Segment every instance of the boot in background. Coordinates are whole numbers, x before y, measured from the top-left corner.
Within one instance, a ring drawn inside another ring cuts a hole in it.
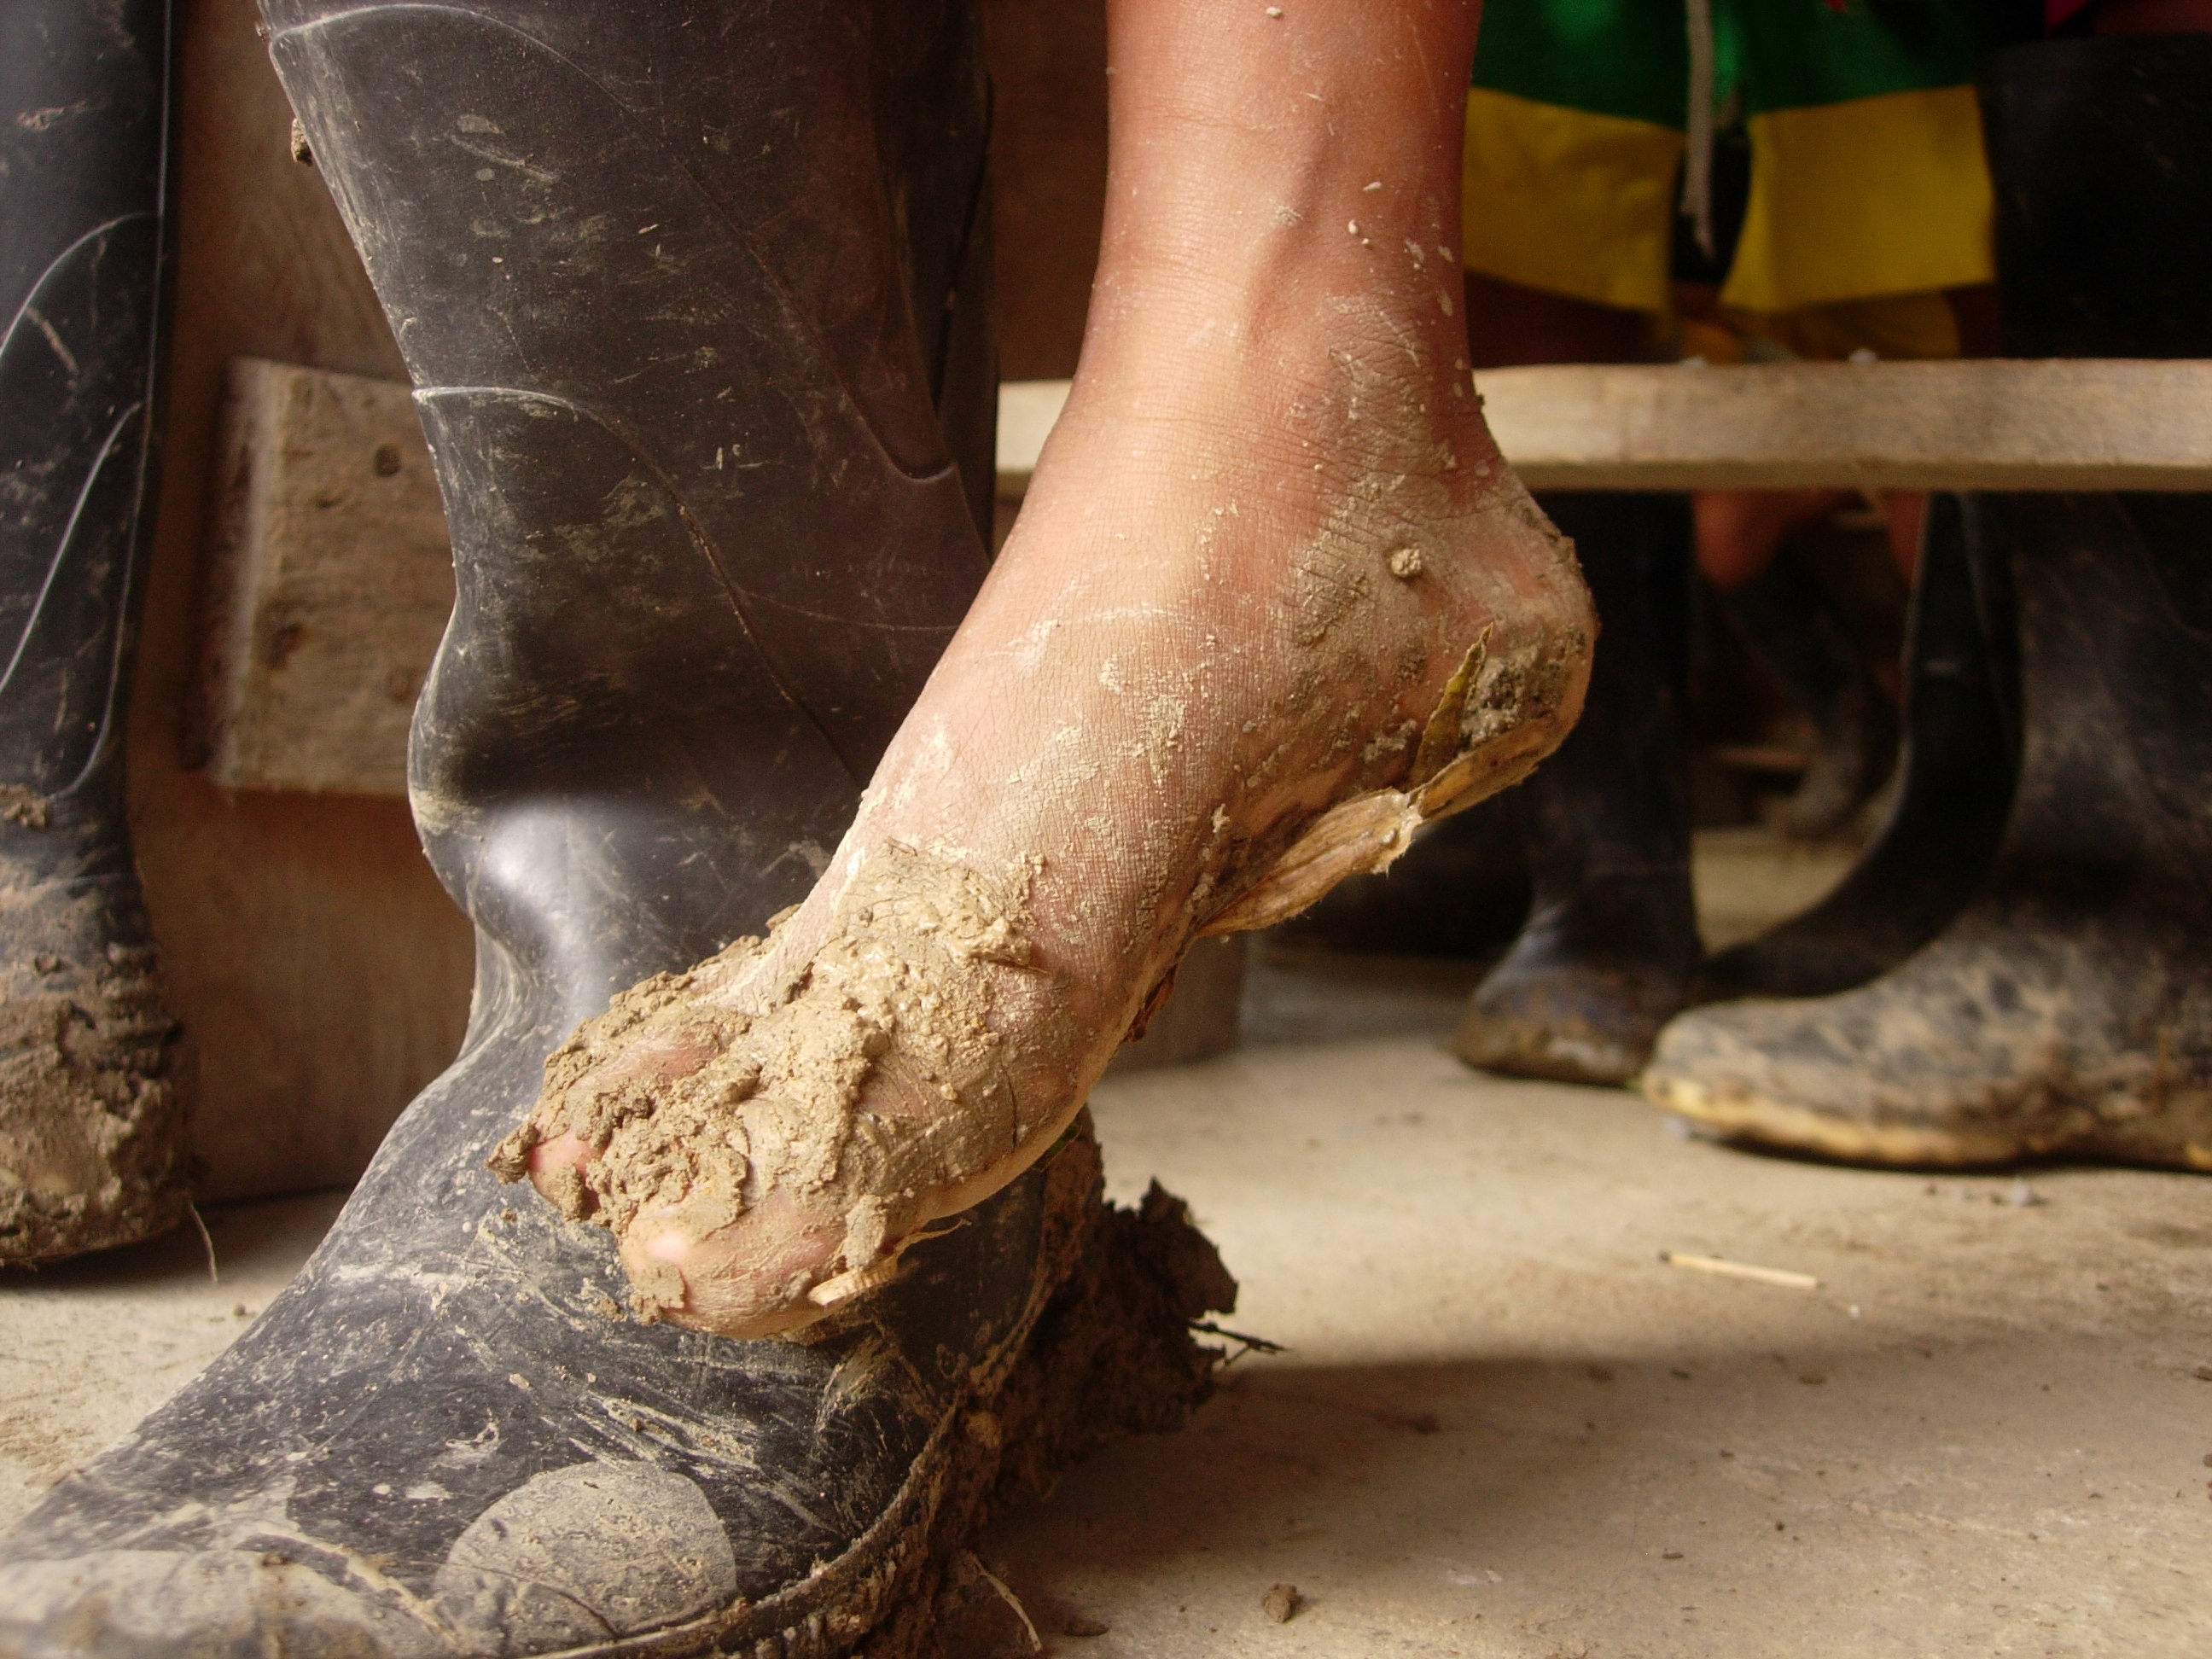
[[[76,0],[14,0],[0,12],[0,299],[12,325],[0,347],[0,634],[9,654],[0,678],[0,1263],[37,1263],[161,1233],[184,1215],[182,1111],[168,1073],[173,1023],[162,1012],[155,949],[126,821],[124,736],[154,492],[165,318],[162,300],[172,27],[167,0],[124,0],[97,9]]]

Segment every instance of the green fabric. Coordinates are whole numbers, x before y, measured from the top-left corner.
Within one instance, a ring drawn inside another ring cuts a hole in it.
[[[1689,53],[1680,0],[1485,0],[1473,84],[1529,100],[1680,129],[1684,127]]]
[[[1717,43],[1725,32],[1737,37],[1745,115],[1834,104],[1862,98],[1964,84],[1972,81],[1976,47],[1972,24],[1962,6],[1942,0],[1850,0],[1844,11],[1832,10],[1824,0],[1715,0]],[[1728,52],[1716,52],[1723,70],[1723,101],[1726,97]]]
[[[1972,81],[1976,42],[1965,0],[1848,0],[1840,12],[1823,0],[1713,0],[1717,106],[1724,112],[1740,90],[1741,116],[1838,103],[1865,97],[1963,84]],[[1682,0],[1486,0],[1473,84],[1534,101],[1684,129],[1689,64]]]

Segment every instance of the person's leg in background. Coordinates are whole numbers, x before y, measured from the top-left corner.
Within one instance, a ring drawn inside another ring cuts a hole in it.
[[[2202,666],[2212,630],[2204,554],[2212,526],[2203,495],[1988,495],[1978,509],[1994,552],[2009,562],[2020,616],[2022,740],[2020,780],[1993,868],[1956,920],[1903,964],[1854,992],[1808,1001],[1726,1004],[1683,1017],[1664,1034],[1646,1083],[1654,1100],[1754,1141],[1885,1163],[1974,1163],[2038,1155],[2092,1157],[2212,1170],[2212,854],[2202,806],[2212,785],[2212,715]],[[2029,43],[1995,54],[1983,79],[1998,214],[1998,270],[2008,351],[2021,356],[2212,356],[2201,277],[2212,225],[2212,35],[2115,35]],[[2112,9],[2106,21],[2142,21],[2133,7]],[[2173,9],[2152,6],[2150,22],[2172,24]]]
[[[147,1237],[176,1223],[185,1212],[182,1110],[167,1073],[173,1024],[160,1007],[155,949],[126,823],[123,739],[155,465],[170,88],[171,18],[168,0],[131,0],[105,11],[70,0],[24,0],[0,9],[0,307],[9,322],[0,360],[0,613],[9,650],[0,684],[0,1263],[33,1263]]]
[[[1717,7],[1710,20],[1730,36],[1736,89],[1715,105],[1751,108],[1744,125],[1716,133],[1704,158],[1685,156],[1685,86],[1697,77],[1679,11],[1492,0],[1468,118],[1468,264],[1513,304],[1469,302],[1478,365],[1650,358],[1666,315],[1681,354],[1708,358],[1955,356],[1962,331],[1942,287],[1986,276],[1986,249],[1974,243],[1979,154],[1959,155],[1966,58],[1942,32],[1905,43],[1878,16],[1821,17],[1774,34],[1761,16]],[[1594,1082],[1623,1081],[1639,1068],[1660,1024],[1700,992],[1680,728],[1685,589],[1680,502],[1594,495],[1545,501],[1580,547],[1605,629],[1584,721],[1558,757],[1513,796],[1536,894],[1530,924],[1471,1000],[1455,1044],[1462,1057],[1495,1070]],[[1891,773],[1897,725],[1889,697],[1821,582],[1780,544],[1788,533],[1851,499],[1844,491],[1737,492],[1696,497],[1697,560],[1747,645],[1813,718],[1814,760],[1783,820],[1796,834],[1827,835],[1850,821]],[[1844,139],[1871,131],[1887,168],[1907,162],[1906,205],[1889,213],[1831,161],[1840,119]],[[1893,558],[1911,580],[1921,502],[1909,496],[1883,501]],[[1846,915],[1886,941],[1927,920],[1890,915],[1863,885]],[[1758,102],[1764,87],[1863,94],[1802,116]],[[1801,118],[1820,129],[1811,144],[1791,142]],[[1771,951],[1760,970],[1789,965]]]
[[[1995,355],[2000,348],[1988,235],[1990,191],[1971,71],[1977,31],[1965,7],[1934,6],[1902,35],[1881,13],[1828,13],[1783,30],[1768,13],[1741,13],[1747,143],[1763,161],[1748,191],[1738,255],[1724,276],[1676,289],[1686,349],[1722,362],[1747,358],[1919,360]],[[1884,820],[1844,880],[1814,908],[1708,962],[1700,998],[1825,994],[1863,982],[1901,961],[1959,913],[1991,860],[2011,794],[2017,738],[2014,628],[2003,562],[1985,552],[1971,504],[1929,511],[1924,496],[1901,491],[1875,500],[1893,564],[1911,588],[1901,680],[1907,741]],[[1825,492],[1709,492],[1699,496],[1699,561],[1741,635],[1815,715],[1822,741],[1784,820],[1805,830],[1852,818],[1890,766],[1891,702],[1811,563],[1780,543],[1794,521],[1845,498]],[[1793,103],[1813,83],[1847,94],[1836,103]]]

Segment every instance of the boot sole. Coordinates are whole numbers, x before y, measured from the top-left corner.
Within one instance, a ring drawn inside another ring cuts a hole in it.
[[[1503,1077],[1597,1087],[1618,1087],[1632,1084],[1646,1057],[1622,1048],[1549,1034],[1540,1043],[1494,1049],[1454,1042],[1451,1052],[1463,1063],[1477,1070]]]
[[[1690,1079],[1645,1078],[1641,1091],[1653,1103],[1729,1136],[1846,1162],[1889,1167],[1965,1167],[2009,1164],[2027,1158],[2075,1154],[2198,1172],[2212,1172],[2212,1147],[2184,1141],[2165,1155],[2136,1145],[2121,1150],[2095,1138],[2081,1137],[2044,1145],[2022,1138],[1894,1125],[1869,1125],[1757,1096],[1720,1096]]]

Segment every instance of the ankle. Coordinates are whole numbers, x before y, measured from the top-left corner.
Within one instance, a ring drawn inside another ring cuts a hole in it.
[[[1459,259],[1458,173],[1473,6],[1316,8],[1288,18],[1274,9],[1228,11],[1147,0],[1116,0],[1111,33],[1113,157],[1098,274],[1078,388],[1126,386],[1129,404],[1218,418],[1224,379],[1247,378],[1293,410],[1327,393],[1330,358],[1364,351],[1389,364],[1388,382],[1421,381],[1420,397],[1441,417],[1459,403],[1472,419]]]

